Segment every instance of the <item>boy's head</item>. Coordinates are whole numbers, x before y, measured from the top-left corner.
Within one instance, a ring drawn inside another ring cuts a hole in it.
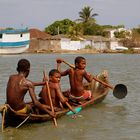
[[[80,69],[84,69],[86,66],[86,59],[84,57],[80,56],[79,56],[75,58],[75,67]]]
[[[49,80],[54,83],[59,83],[60,81],[61,76],[60,72],[56,69],[52,69],[49,73]]]
[[[29,74],[30,68],[30,62],[26,59],[20,59],[18,62],[17,67],[17,71],[20,72],[28,72]]]

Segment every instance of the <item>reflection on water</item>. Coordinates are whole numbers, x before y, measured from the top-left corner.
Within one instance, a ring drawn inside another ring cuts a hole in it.
[[[4,133],[0,135],[0,139],[8,140],[11,139],[32,139],[36,140],[41,138],[43,140],[49,139],[54,140],[60,139],[61,140],[70,140],[74,139],[79,140],[116,140],[138,140],[140,136],[139,130],[140,128],[139,122],[140,124],[140,106],[139,102],[140,98],[139,90],[140,80],[139,81],[140,74],[139,70],[140,62],[140,55],[113,54],[96,54],[92,55],[87,54],[83,55],[87,60],[87,66],[86,70],[91,73],[95,75],[104,69],[106,69],[109,71],[109,75],[110,83],[114,85],[121,83],[125,84],[128,88],[128,94],[125,99],[121,100],[116,99],[113,95],[111,89],[109,94],[102,104],[100,104],[93,107],[89,107],[78,114],[76,119],[73,119],[69,116],[65,116],[57,120],[58,122],[58,128],[55,128],[52,121],[43,123],[35,124],[27,124],[18,129],[10,128]],[[0,56],[0,102],[1,104],[5,102],[5,91],[6,85],[9,75],[16,72],[16,64],[20,58],[26,58],[30,60],[31,64],[31,72],[29,78],[34,81],[41,81],[43,76],[43,71],[45,67],[48,73],[50,69],[51,69],[56,67],[55,59],[59,57],[64,58],[67,62],[73,63],[74,59],[77,55],[59,54],[47,54],[49,55],[43,54],[34,55],[32,54],[26,54],[22,55]],[[61,79],[62,90],[69,88],[68,79],[67,77]],[[63,64],[61,69],[65,69],[68,67]],[[36,88],[36,93],[40,92],[40,88]],[[30,99],[28,96],[25,98]]]

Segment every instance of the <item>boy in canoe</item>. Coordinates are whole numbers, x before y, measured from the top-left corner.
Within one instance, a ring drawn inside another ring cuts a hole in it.
[[[42,104],[38,101],[34,91],[34,85],[38,86],[39,85],[45,85],[42,83],[35,83],[35,84],[27,79],[28,76],[30,71],[30,62],[26,59],[21,59],[20,61],[19,59],[17,66],[17,70],[18,74],[14,74],[9,77],[9,81],[8,81],[6,93],[7,95],[7,105],[8,103],[11,107],[11,108],[20,113],[28,113],[32,111],[32,105],[30,104],[26,104],[24,101],[24,96],[25,96],[28,91],[32,101],[34,106],[45,113],[49,113],[53,118],[55,114],[54,114],[47,109],[47,106]]]
[[[50,103],[48,93],[45,92],[48,92],[46,88],[49,88],[52,102],[55,111],[59,111],[61,107],[62,109],[63,107],[62,103],[63,104],[66,104],[69,108],[71,110],[74,112],[75,112],[70,105],[69,106],[68,99],[65,97],[64,97],[61,91],[61,88],[59,83],[60,83],[61,76],[60,72],[56,69],[52,69],[49,73],[49,80],[48,87],[44,86],[43,87],[39,95],[40,98],[41,96],[40,101],[40,102],[49,106],[50,106]],[[45,80],[47,80],[46,78]]]
[[[83,57],[79,56],[75,58],[75,67],[71,68],[68,69],[62,72],[61,71],[61,76],[64,76],[69,75],[70,86],[70,90],[66,92],[70,98],[75,100],[80,101],[88,99],[90,99],[92,95],[90,90],[86,90],[84,89],[83,78],[84,78],[89,82],[93,81],[92,80],[92,76],[86,72],[85,67],[86,69],[86,59]],[[62,59],[57,59],[56,62],[57,60],[57,65],[59,72],[60,70],[60,64],[65,61]]]

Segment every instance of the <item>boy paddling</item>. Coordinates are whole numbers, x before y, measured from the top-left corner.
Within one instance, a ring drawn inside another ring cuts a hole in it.
[[[63,107],[62,104],[64,105],[65,104],[67,105],[69,109],[73,111],[75,114],[75,112],[71,106],[69,105],[68,100],[66,97],[64,97],[61,91],[60,82],[61,76],[60,72],[56,69],[52,69],[49,73],[49,81],[48,86],[50,87],[48,87],[50,90],[51,97],[53,106],[54,106],[55,111],[59,111],[61,107],[62,108]],[[43,87],[39,95],[41,97],[40,100],[43,103],[47,105],[50,105],[50,103],[48,95],[46,92],[46,86],[43,86]]]
[[[84,77],[88,82],[91,82],[92,80],[92,76],[86,72],[85,67],[86,69],[86,59],[83,57],[79,56],[75,58],[75,68],[70,68],[62,72],[61,71],[61,76],[64,76],[68,75],[69,76],[70,86],[70,90],[71,91],[67,92],[69,97],[72,99],[80,101],[88,99],[90,99],[92,95],[90,90],[85,90],[84,87],[83,81]],[[62,59],[58,59],[56,60],[57,62],[58,69],[60,72],[60,64],[65,61]]]
[[[52,113],[52,112],[47,109],[47,106],[42,104],[38,101],[34,91],[34,85],[38,86],[39,85],[43,85],[43,83],[34,83],[27,79],[28,76],[30,71],[30,62],[26,59],[22,59],[18,61],[17,68],[18,74],[11,75],[9,78],[9,81],[8,81],[6,93],[7,97],[7,104],[8,104],[16,111],[20,113],[29,113],[32,109],[32,105],[26,104],[24,101],[24,97],[28,91],[31,98],[34,106],[45,113],[48,113],[53,117],[56,115]]]

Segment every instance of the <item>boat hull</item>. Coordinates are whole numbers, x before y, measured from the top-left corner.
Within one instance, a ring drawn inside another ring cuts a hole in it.
[[[18,126],[22,121],[23,123],[25,119],[27,124],[27,122],[33,123],[42,122],[52,120],[52,117],[48,114],[40,114],[42,115],[34,114],[24,114],[18,113],[18,112],[13,110],[8,104],[5,104],[4,107],[0,107],[0,111],[2,115],[3,121],[1,122],[5,122],[3,124],[5,127],[10,126]],[[94,105],[100,103],[104,100],[107,95],[109,91],[109,88],[102,86],[104,85],[100,86],[99,87],[97,91],[97,87],[93,86],[96,85],[94,80],[90,83],[88,83],[84,84],[84,88],[87,90],[90,90],[92,94],[92,98],[89,100],[83,101],[79,103],[71,101],[71,99],[69,102],[73,108],[74,109],[80,108],[80,111],[85,108],[89,106]],[[62,116],[70,114],[70,110],[68,108],[64,108],[57,112],[56,113],[56,118],[58,118]],[[3,112],[5,111],[6,113]]]
[[[52,118],[50,115],[46,114],[39,115],[35,114],[22,114],[15,111],[8,105],[6,103],[6,109],[7,111],[5,115],[4,121],[4,125],[5,127],[10,126],[16,127],[17,126],[22,122],[28,118],[26,122],[27,123],[35,123],[48,121],[53,119]],[[100,103],[104,100],[108,93],[109,89],[107,87],[103,93],[99,93],[99,96],[93,97],[89,100],[88,101],[84,101],[82,104],[76,105],[72,105],[73,108],[77,108],[81,107],[83,109],[89,106],[94,105]],[[58,118],[67,114],[70,110],[68,109],[64,109],[58,112],[56,112],[56,118]],[[3,111],[1,111],[2,117],[3,115]]]
[[[8,46],[4,48],[5,47],[0,47],[0,54],[20,54],[28,50],[29,49],[29,45],[25,45],[27,46],[13,47],[8,47]]]
[[[27,28],[25,29],[6,29],[0,30],[0,54],[19,54],[24,52],[29,48],[30,40],[30,34],[28,29]]]

